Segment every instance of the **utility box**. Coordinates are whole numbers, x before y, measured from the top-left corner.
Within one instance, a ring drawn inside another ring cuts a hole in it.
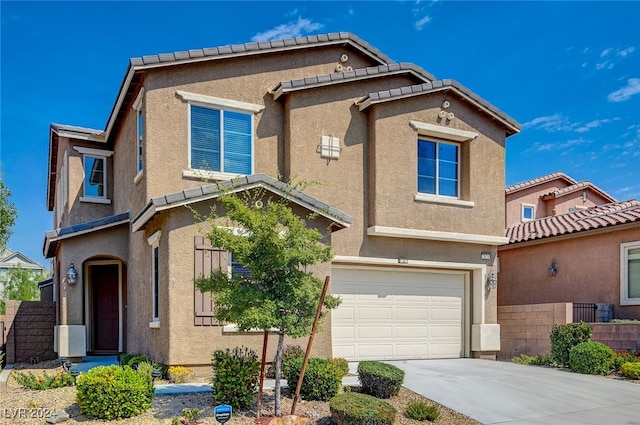
[[[601,303],[596,303],[596,322],[610,322],[613,318],[613,304]]]

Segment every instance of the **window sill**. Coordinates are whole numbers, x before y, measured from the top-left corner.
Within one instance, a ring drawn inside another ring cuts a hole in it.
[[[473,208],[476,204],[472,201],[466,201],[458,199],[434,195],[425,194],[421,193],[417,193],[414,197],[414,201],[421,202],[455,206],[469,208]]]
[[[80,197],[80,202],[94,203],[103,204],[111,204],[111,200],[106,198],[88,197]]]
[[[625,298],[621,299],[620,305],[629,306],[640,305],[640,298]]]
[[[192,169],[187,170],[183,170],[182,175],[183,178],[188,178],[204,180],[211,180],[222,181],[231,180],[243,175],[240,174],[228,173],[212,171]]]
[[[149,328],[157,329],[160,328],[160,322],[159,320],[155,320],[150,322],[149,323]]]
[[[134,180],[134,184],[136,184],[141,180],[142,180],[143,175],[143,171],[139,171],[135,177]]]

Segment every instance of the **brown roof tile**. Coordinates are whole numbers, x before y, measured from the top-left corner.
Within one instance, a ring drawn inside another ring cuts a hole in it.
[[[571,213],[546,217],[531,221],[524,222],[507,229],[506,234],[510,244],[552,237],[630,223],[640,223],[640,202],[633,200],[618,202],[597,206]]]
[[[561,171],[553,173],[522,182],[506,187],[505,190],[506,194],[512,193],[526,188],[540,184],[545,182],[550,181],[561,178],[565,180],[572,186],[578,182]]]

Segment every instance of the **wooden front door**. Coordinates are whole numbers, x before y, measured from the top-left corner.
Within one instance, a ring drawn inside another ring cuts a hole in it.
[[[117,264],[109,264],[105,265],[95,265],[91,266],[91,274],[93,298],[93,321],[94,351],[118,351],[119,347],[119,295],[118,297],[119,268]]]

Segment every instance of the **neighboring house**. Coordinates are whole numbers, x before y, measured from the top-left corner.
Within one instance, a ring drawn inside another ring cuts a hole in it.
[[[567,302],[612,305],[612,317],[640,319],[640,204],[635,200],[619,202],[591,183],[575,181],[563,173],[559,172],[506,188],[507,223],[511,223],[506,232],[510,244],[499,247],[499,264],[500,262],[498,301],[499,306]],[[532,218],[520,216],[528,204],[536,208]]]
[[[3,251],[0,251],[0,287],[4,287],[4,284],[9,280],[9,272],[10,270],[18,267],[35,272],[46,272],[45,268],[18,251],[12,251],[8,249],[4,249]]]
[[[217,205],[222,186],[236,190],[263,188],[267,197],[290,193],[290,203],[299,214],[318,213],[308,224],[320,230],[334,249],[333,261],[314,267],[318,277],[331,276],[331,291],[344,301],[327,319],[314,344],[314,355],[344,357],[351,360],[474,357],[494,358],[499,346],[495,291],[487,289],[499,244],[503,244],[505,138],[520,131],[519,123],[453,80],[439,80],[416,65],[395,62],[353,34],[337,33],[148,56],[131,60],[104,131],[54,124],[50,128],[48,207],[53,212],[55,230],[45,233],[44,254],[52,259],[59,314],[55,350],[62,356],[117,352],[144,353],[165,364],[209,365],[213,349],[242,345],[261,348],[261,333],[236,333],[234,325],[215,322],[211,299],[194,288],[194,278],[217,267],[232,268],[230,254],[212,248],[200,233],[189,206],[204,214]],[[297,192],[284,183],[295,177],[322,183]],[[65,277],[73,263],[76,279]]]
[[[613,197],[588,181],[578,182],[562,172],[554,173],[506,187],[506,227],[509,228],[520,223],[540,218],[572,212],[616,201]]]

